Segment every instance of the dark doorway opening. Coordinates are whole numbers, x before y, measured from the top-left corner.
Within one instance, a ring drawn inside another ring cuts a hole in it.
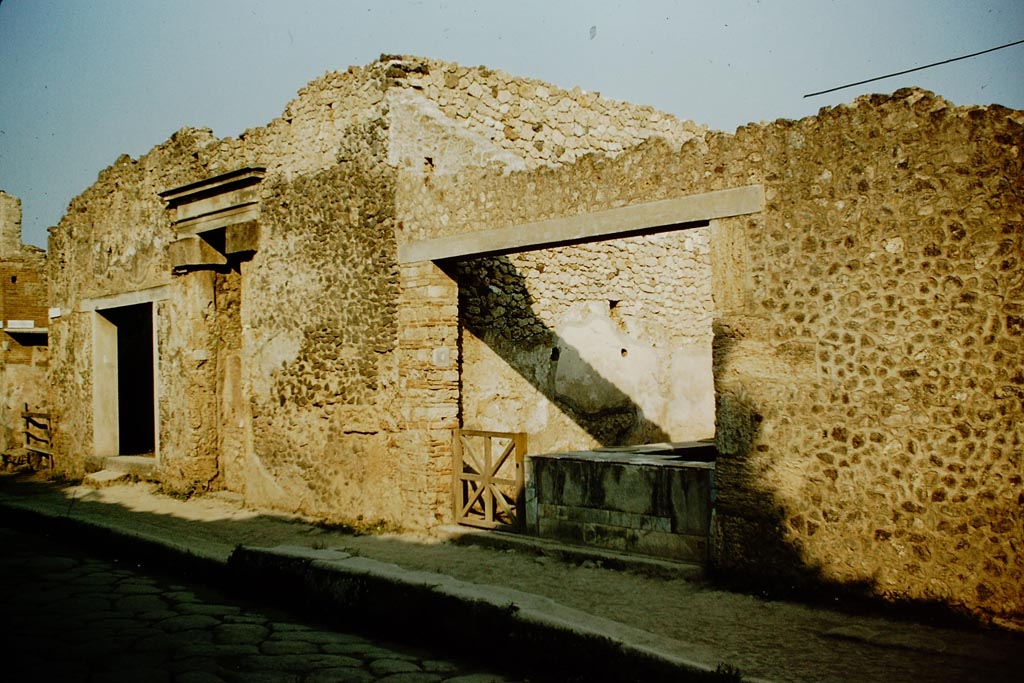
[[[152,303],[133,305],[102,310],[101,314],[115,326],[117,337],[117,360],[118,420],[119,454],[124,455],[152,454],[155,450],[154,385]]]

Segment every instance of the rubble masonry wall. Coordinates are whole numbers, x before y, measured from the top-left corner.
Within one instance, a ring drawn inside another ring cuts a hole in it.
[[[766,203],[762,214],[712,222],[709,231],[714,303],[714,349],[718,448],[715,563],[732,574],[805,586],[823,582],[860,587],[890,598],[939,601],[998,618],[1021,618],[1024,565],[1021,501],[1022,379],[1022,181],[1020,153],[1024,115],[998,107],[959,108],[923,91],[906,90],[889,97],[864,98],[804,120],[746,126],[733,135],[709,134],[705,148],[648,143],[613,160],[587,157],[569,168],[499,176],[475,170],[433,189],[433,201],[420,204],[427,225],[449,212],[465,230],[580,214],[635,203],[756,183],[764,186]]]
[[[1024,609],[1024,521],[1022,503],[1022,309],[1024,175],[1020,174],[1023,114],[999,107],[959,108],[924,91],[903,90],[890,97],[869,97],[805,120],[742,129],[732,143],[733,154],[761,153],[767,202],[762,223],[730,228],[746,257],[741,299],[719,319],[715,345],[719,449],[719,564],[739,574],[772,565],[785,581],[798,566],[803,577],[857,585],[886,596],[952,603],[998,617],[1020,617]],[[772,553],[764,539],[776,539]]]
[[[462,272],[464,371],[501,365],[489,354],[508,342],[515,353],[547,358],[568,324],[587,320],[615,334],[707,348],[712,325],[719,450],[716,563],[732,573],[863,585],[890,597],[940,600],[999,617],[1021,615],[1021,318],[1021,113],[998,108],[958,108],[919,90],[863,100],[804,120],[748,126],[731,135],[711,133],[651,111],[488,71],[402,58],[316,79],[269,125],[223,141],[206,131],[184,130],[137,161],[122,157],[77,199],[51,237],[50,280],[62,316],[50,324],[58,448],[73,471],[91,445],[91,328],[82,300],[167,285],[172,298],[157,305],[162,386],[161,437],[169,486],[241,486],[255,501],[326,518],[386,520],[422,527],[446,518],[449,436],[458,419],[459,289],[455,279],[432,264],[396,266],[395,242],[503,226],[755,183],[765,186],[765,212],[675,234],[475,263]],[[261,248],[227,283],[212,273],[171,276],[164,252],[174,235],[157,192],[247,165],[265,167]],[[621,270],[622,300],[605,266],[635,245],[644,263]],[[228,414],[241,419],[229,462],[221,459]],[[532,321],[493,329],[495,303]],[[586,263],[588,275],[565,283],[557,273]],[[610,438],[639,439],[636,421]],[[488,403],[465,389],[463,410]],[[219,340],[237,324],[240,349]],[[689,318],[680,329],[662,322],[666,314]],[[602,441],[574,419],[575,434]],[[236,385],[225,379],[233,366],[242,374]]]
[[[568,91],[478,67],[468,68],[415,58],[386,58],[372,65],[324,75],[307,85],[276,120],[234,138],[217,139],[209,130],[184,129],[136,161],[123,156],[77,199],[51,236],[53,302],[63,313],[54,323],[55,362],[51,375],[58,406],[58,449],[69,472],[80,473],[96,442],[92,430],[92,313],[82,303],[163,286],[169,295],[155,304],[160,378],[160,477],[166,488],[186,491],[225,487],[243,492],[255,502],[324,518],[366,518],[423,527],[448,517],[451,435],[458,403],[456,291],[444,275],[430,268],[397,268],[395,240],[407,238],[401,216],[406,199],[432,178],[472,165],[524,168],[564,163],[587,151],[615,152],[657,134],[677,141],[703,135],[703,129],[645,107],[611,102],[581,91]],[[261,242],[252,259],[228,268],[171,273],[165,249],[176,236],[158,192],[247,166],[263,167]]]

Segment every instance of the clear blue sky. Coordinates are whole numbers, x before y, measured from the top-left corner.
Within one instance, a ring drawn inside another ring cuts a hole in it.
[[[868,92],[889,92],[909,84],[923,86],[959,104],[999,104],[1024,110],[1024,45],[825,96],[803,99],[803,94],[990,48],[1024,38],[1024,0],[707,0],[703,1],[507,0],[500,2],[461,0],[320,0],[0,0],[0,188],[23,199],[25,241],[45,247],[46,228],[57,223],[70,201],[123,152],[138,157],[183,126],[211,127],[218,136],[232,136],[277,117],[299,88],[326,71],[372,62],[381,53],[413,54],[495,68],[654,107],[727,131],[750,121],[801,117]]]

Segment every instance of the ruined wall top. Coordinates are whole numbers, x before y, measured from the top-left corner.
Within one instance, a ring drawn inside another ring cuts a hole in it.
[[[645,106],[612,100],[577,88],[568,90],[533,79],[521,78],[481,66],[467,67],[428,58],[384,56],[370,65],[329,72],[305,85],[279,116],[265,126],[249,129],[234,138],[217,139],[208,129],[184,129],[139,160],[155,155],[158,164],[145,164],[150,168],[166,165],[166,153],[186,140],[196,146],[193,159],[206,169],[205,176],[217,175],[242,165],[265,166],[270,174],[295,175],[324,169],[346,158],[345,138],[354,126],[373,120],[388,120],[389,163],[438,173],[447,156],[456,162],[451,170],[497,162],[516,170],[566,164],[592,152],[613,156],[651,137],[661,137],[676,147],[691,140],[703,141],[707,128]],[[168,187],[198,179],[192,177],[181,182],[168,180]],[[443,128],[443,135],[432,135],[431,128]],[[432,153],[421,153],[428,142]]]
[[[42,259],[45,252],[36,246],[22,244],[22,218],[21,199],[0,189],[0,260],[11,260]]]
[[[19,198],[0,190],[0,258],[6,257],[12,250],[17,248],[21,241],[21,203]]]
[[[596,152],[614,155],[652,136],[661,136],[676,146],[705,134],[706,128],[645,106],[611,100],[577,88],[568,90],[533,79],[518,77],[482,66],[466,67],[453,63],[419,57],[382,55],[379,60],[365,67],[351,67],[344,72],[328,72],[300,90],[297,97],[287,105],[282,116],[267,127],[268,131],[283,124],[308,128],[319,125],[313,137],[325,137],[325,124],[363,113],[390,114],[393,126],[400,111],[409,107],[409,99],[419,100],[418,107],[430,110],[435,118],[443,117],[459,128],[474,133],[509,155],[522,160],[520,167],[555,166],[570,162],[587,153]],[[391,135],[393,144],[405,142],[417,132],[398,125]]]
[[[640,105],[613,101],[578,89],[567,90],[530,79],[519,78],[483,67],[469,67],[423,58],[384,56],[373,64],[325,74],[306,85],[275,120],[234,137],[219,138],[209,129],[183,128],[136,160],[124,154],[99,174],[96,182],[70,203],[67,213],[50,235],[55,300],[69,304],[78,298],[161,285],[169,278],[165,246],[176,237],[158,193],[245,167],[265,167],[268,191],[278,179],[288,181],[371,155],[410,178],[455,174],[468,167],[497,167],[507,171],[562,166],[589,154],[614,156],[654,137],[677,149],[692,142],[703,149],[707,129]],[[90,279],[65,273],[103,273],[103,277]],[[395,203],[409,203],[400,186]],[[151,253],[153,258],[141,262],[136,254]]]

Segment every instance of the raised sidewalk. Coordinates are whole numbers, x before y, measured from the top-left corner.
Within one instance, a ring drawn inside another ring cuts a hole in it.
[[[703,580],[693,567],[659,562],[635,562],[610,554],[580,554],[560,546],[519,542],[447,528],[432,535],[385,534],[352,535],[290,517],[247,509],[233,496],[209,495],[184,501],[158,494],[150,483],[93,489],[4,474],[0,478],[0,524],[70,536],[106,551],[158,559],[163,569],[246,587],[251,594],[309,609],[344,626],[435,647],[531,677],[549,680],[639,681],[734,680],[737,669],[745,681],[1017,681],[1024,666],[1024,638],[1019,634],[946,624],[936,625],[860,610],[833,609],[765,599],[719,588]]]

